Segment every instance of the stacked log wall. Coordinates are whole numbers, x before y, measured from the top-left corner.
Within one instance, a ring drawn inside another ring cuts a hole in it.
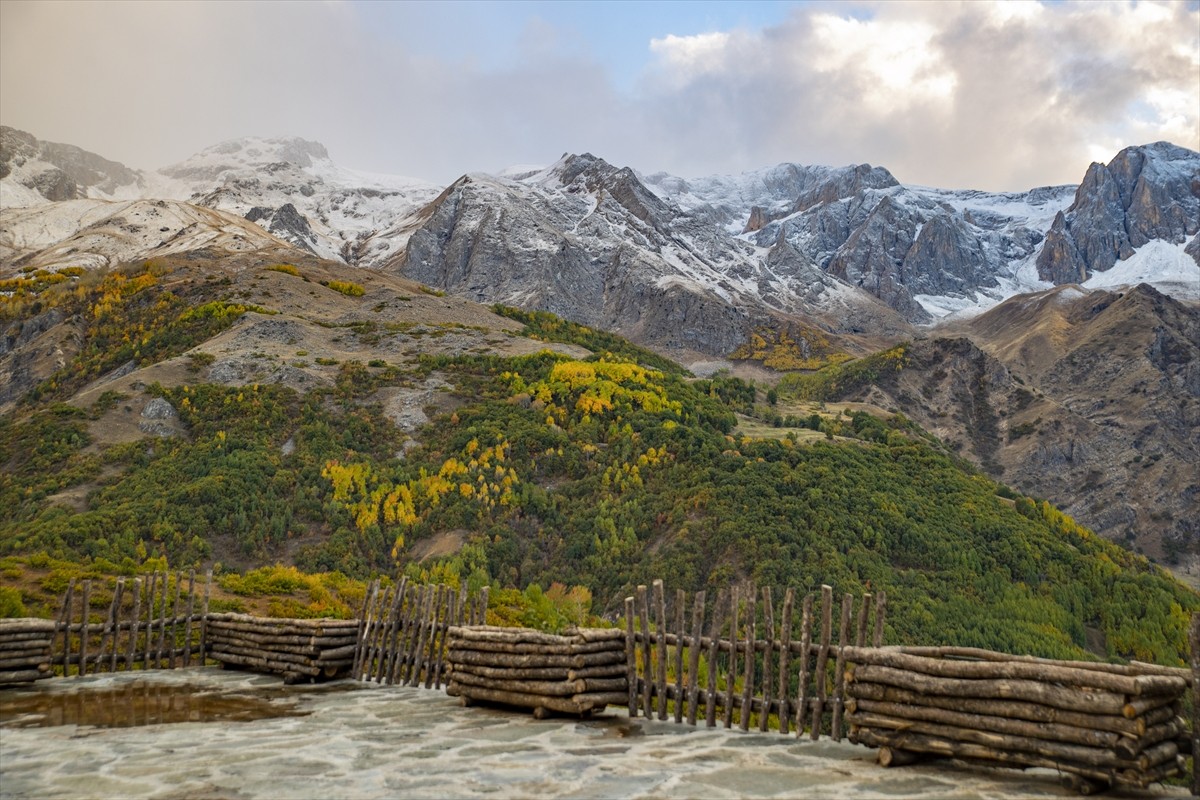
[[[626,637],[621,629],[572,629],[559,636],[526,629],[480,625],[451,627],[448,632],[449,675],[447,693],[462,698],[464,704],[480,701],[530,708],[539,719],[550,712],[586,715],[610,705],[625,705],[629,696]]]
[[[963,648],[847,648],[847,716],[851,740],[879,748],[881,764],[909,762],[915,753],[1022,767],[1050,767],[1071,776],[1072,785],[1088,793],[1118,784],[1144,787],[1184,772],[1183,743],[1190,734],[1182,714],[1184,696],[1193,679],[1190,671],[1006,656],[999,653]]]

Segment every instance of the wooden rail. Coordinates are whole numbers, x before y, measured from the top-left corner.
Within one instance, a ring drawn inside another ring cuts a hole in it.
[[[197,595],[196,575],[194,569],[189,574],[161,572],[142,577],[117,579],[106,609],[98,613],[94,605],[93,589],[99,590],[92,580],[70,581],[55,626],[49,663],[57,674],[64,675],[182,667],[204,663],[207,651],[206,630],[212,573],[207,573],[202,597]]]
[[[778,592],[768,587],[730,587],[706,607],[707,593],[676,591],[670,605],[661,579],[649,586],[638,586],[634,595],[625,599],[629,714],[696,725],[702,707],[705,725],[788,733],[794,727],[796,737],[807,732],[814,741],[825,733],[839,742],[843,736],[845,705],[843,671],[846,649],[853,645],[882,645],[886,611],[886,594],[841,597],[836,641],[833,637],[834,596],[832,587],[822,585],[820,593],[802,597],[798,632],[795,628],[795,589]],[[776,597],[782,602],[779,618],[775,614]]]
[[[446,643],[449,627],[485,624],[489,591],[488,586],[472,597],[464,583],[457,589],[446,585],[416,585],[403,578],[397,586],[382,588],[377,580],[369,586],[360,617],[358,642],[352,662],[351,675],[365,681],[440,689],[447,672]]]

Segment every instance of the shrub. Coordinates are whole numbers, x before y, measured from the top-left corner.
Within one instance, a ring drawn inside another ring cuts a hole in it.
[[[364,287],[355,283],[344,281],[335,281],[329,281],[328,287],[347,296],[354,297],[362,296],[365,292]]]

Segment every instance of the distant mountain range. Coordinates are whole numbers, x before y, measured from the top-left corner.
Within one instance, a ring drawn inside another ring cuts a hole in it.
[[[228,141],[156,172],[140,172],[69,145],[48,143],[8,127],[0,128],[0,277],[37,268],[96,267],[159,256],[228,257],[352,267],[415,280],[470,300],[544,310],[652,346],[704,375],[721,367],[773,380],[763,365],[812,368],[911,339],[910,362],[898,375],[842,395],[903,411],[987,470],[1031,494],[1045,495],[1109,538],[1200,568],[1200,483],[1200,153],[1163,142],[1123,149],[1108,164],[1092,164],[1080,184],[998,193],[909,186],[879,166],[822,167],[784,164],[740,175],[687,179],[615,166],[592,154],[566,155],[550,166],[464,176],[445,188],[413,179],[356,172],[337,166],[319,143],[291,138]]]
[[[466,175],[445,189],[419,180],[354,172],[335,165],[322,145],[294,137],[227,141],[153,173],[136,171],[69,145],[46,143],[10,127],[0,130],[0,205],[7,209],[0,254],[6,263],[52,265],[83,256],[79,243],[68,253],[38,255],[77,219],[92,224],[112,206],[87,205],[87,211],[26,213],[16,218],[13,211],[66,200],[174,200],[235,215],[312,254],[356,266],[396,271],[476,299],[543,308],[682,355],[727,356],[759,328],[813,327],[845,339],[848,351],[907,332],[957,313],[976,313],[1014,295],[1069,283],[1095,288],[1147,283],[1176,298],[1200,299],[1200,154],[1165,142],[1125,149],[1107,165],[1093,164],[1079,186],[1042,187],[1022,193],[958,191],[903,185],[886,168],[861,165],[833,168],[785,164],[741,175],[684,179],[661,173],[644,175],[588,154],[566,155],[546,169]]]

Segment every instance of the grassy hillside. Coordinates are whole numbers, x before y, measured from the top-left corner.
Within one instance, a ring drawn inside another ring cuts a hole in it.
[[[584,358],[547,351],[517,356],[419,353],[400,362],[347,360],[330,368],[331,381],[305,391],[273,383],[234,385],[196,382],[144,387],[176,408],[185,435],[103,445],[88,426],[126,398],[104,395],[89,407],[46,403],[56,387],[0,420],[0,554],[44,554],[128,571],[157,556],[178,567],[224,559],[250,563],[285,561],[308,571],[356,576],[399,569],[515,587],[558,583],[588,587],[596,610],[614,610],[631,585],[659,577],[688,590],[737,580],[812,588],[826,582],[845,592],[886,589],[890,599],[888,641],[971,645],[1060,657],[1083,657],[1088,646],[1102,655],[1181,663],[1188,615],[1200,599],[1147,562],[1089,533],[1048,505],[1036,503],[963,466],[905,418],[835,413],[811,421],[826,436],[803,440],[737,437],[735,412],[752,410],[754,390],[736,379],[690,380],[606,339],[607,355]],[[449,386],[453,401],[411,440],[387,415],[379,398],[432,383]],[[593,346],[596,333],[510,313],[543,337]]]

